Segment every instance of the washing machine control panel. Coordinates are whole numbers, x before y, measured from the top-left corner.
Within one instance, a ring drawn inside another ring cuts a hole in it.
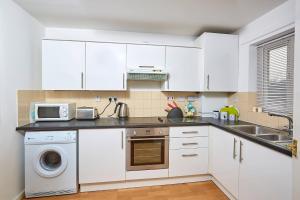
[[[25,138],[24,141],[25,144],[34,144],[53,143],[73,143],[77,141],[77,131],[42,131],[38,132],[26,132]]]

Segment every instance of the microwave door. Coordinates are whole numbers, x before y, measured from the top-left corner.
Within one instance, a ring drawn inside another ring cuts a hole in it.
[[[60,117],[60,106],[40,106],[42,107],[38,107],[37,111],[37,115],[38,119],[47,120],[51,120],[49,121],[53,120],[61,118]]]

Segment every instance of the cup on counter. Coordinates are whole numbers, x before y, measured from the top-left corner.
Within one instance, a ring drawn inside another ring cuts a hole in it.
[[[229,121],[237,121],[237,116],[234,114],[230,114],[229,117]]]
[[[220,112],[216,110],[214,111],[213,112],[213,118],[215,119],[219,119],[220,117]]]
[[[221,116],[220,114],[221,117],[221,120],[228,120],[228,112],[221,112]]]

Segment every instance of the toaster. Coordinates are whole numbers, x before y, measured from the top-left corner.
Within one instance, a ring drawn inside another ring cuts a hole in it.
[[[98,118],[98,112],[97,108],[93,107],[77,107],[76,110],[76,119],[81,120],[93,120]]]

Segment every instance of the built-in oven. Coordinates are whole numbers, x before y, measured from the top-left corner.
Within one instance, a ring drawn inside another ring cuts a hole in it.
[[[127,171],[150,170],[160,169],[164,169],[169,168],[169,128],[162,127],[160,128],[141,128],[127,129],[126,132],[127,145],[126,146],[126,167]]]

